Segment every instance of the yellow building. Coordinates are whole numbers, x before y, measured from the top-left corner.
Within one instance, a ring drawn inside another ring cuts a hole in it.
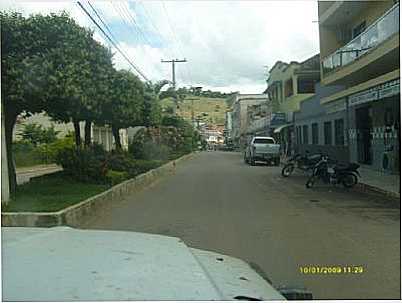
[[[269,72],[269,77],[267,81],[267,89],[264,91],[268,96],[269,101],[271,102],[272,110],[270,126],[272,133],[280,143],[282,147],[282,151],[289,151],[294,142],[293,117],[293,113],[300,109],[300,102],[314,96],[315,92],[315,85],[320,79],[320,67],[319,54],[318,54],[300,63],[293,61],[288,64],[278,60]]]
[[[318,1],[320,44],[320,68],[322,85],[344,85],[345,89],[321,100],[321,104],[328,106],[337,106],[346,105],[347,115],[345,130],[351,161],[355,161],[375,169],[390,172],[399,171],[400,161],[400,96],[399,81],[400,77],[399,64],[399,1]]]
[[[272,104],[274,112],[290,113],[299,110],[299,106],[300,102],[314,95],[314,91],[315,83],[320,80],[319,60],[319,56],[318,54],[300,63],[294,61],[287,63],[278,60],[269,72],[270,75],[267,81],[267,90],[263,93],[267,93]]]

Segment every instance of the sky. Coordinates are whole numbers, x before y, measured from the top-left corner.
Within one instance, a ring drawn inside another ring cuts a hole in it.
[[[319,53],[319,42],[318,23],[314,22],[318,19],[317,1],[313,0],[283,1],[151,1],[89,1],[109,28],[119,47],[149,80],[155,81],[166,79],[171,80],[171,63],[161,63],[161,59],[168,60],[185,58],[187,63],[176,63],[176,77],[177,87],[201,86],[205,89],[218,90],[224,92],[238,91],[242,93],[261,93],[265,90],[268,70],[279,60],[286,62],[304,60]],[[26,2],[7,0],[1,0],[0,10],[14,10],[26,15],[39,13],[43,14],[56,13],[64,10],[81,25],[93,29],[95,38],[106,46],[110,46],[115,53],[113,60],[117,69],[131,69],[129,63],[110,44],[76,2],[68,1]],[[101,25],[94,12],[87,1],[80,2]]]

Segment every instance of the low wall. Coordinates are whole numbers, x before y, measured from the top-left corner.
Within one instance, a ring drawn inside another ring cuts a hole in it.
[[[106,205],[119,200],[130,194],[140,190],[150,185],[160,178],[173,173],[177,164],[194,156],[194,153],[192,153],[167,163],[155,169],[153,169],[132,179],[127,180],[119,184],[114,186],[108,190],[72,206],[56,212],[2,212],[2,226],[44,227],[49,227],[62,225],[77,226],[86,217],[94,214],[99,209]]]

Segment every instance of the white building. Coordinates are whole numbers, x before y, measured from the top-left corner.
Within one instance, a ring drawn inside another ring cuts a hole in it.
[[[246,135],[248,128],[248,114],[247,110],[249,106],[261,104],[268,101],[268,96],[265,94],[237,94],[234,102],[232,106],[232,128],[230,136],[234,141],[234,143],[241,147],[246,143]]]
[[[14,128],[13,135],[13,141],[21,139],[19,134],[22,130],[24,124],[30,124],[35,123],[41,125],[45,128],[49,128],[53,125],[55,130],[59,132],[58,137],[61,138],[65,137],[69,132],[73,132],[74,128],[73,123],[59,123],[51,120],[51,118],[44,113],[39,113],[27,118],[18,120]],[[92,123],[91,133],[91,137],[93,142],[100,144],[105,148],[105,150],[109,151],[115,148],[115,141],[110,126],[97,126]],[[120,129],[120,138],[121,144],[123,149],[128,150],[128,134],[127,129]],[[80,131],[82,139],[84,139],[84,131],[85,123],[80,121]]]

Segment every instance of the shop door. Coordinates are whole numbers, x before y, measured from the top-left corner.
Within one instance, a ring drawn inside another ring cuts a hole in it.
[[[366,106],[358,109],[356,109],[356,117],[357,139],[357,143],[358,161],[359,163],[371,165],[372,163],[372,120],[371,115],[372,117],[372,111],[370,106]]]

